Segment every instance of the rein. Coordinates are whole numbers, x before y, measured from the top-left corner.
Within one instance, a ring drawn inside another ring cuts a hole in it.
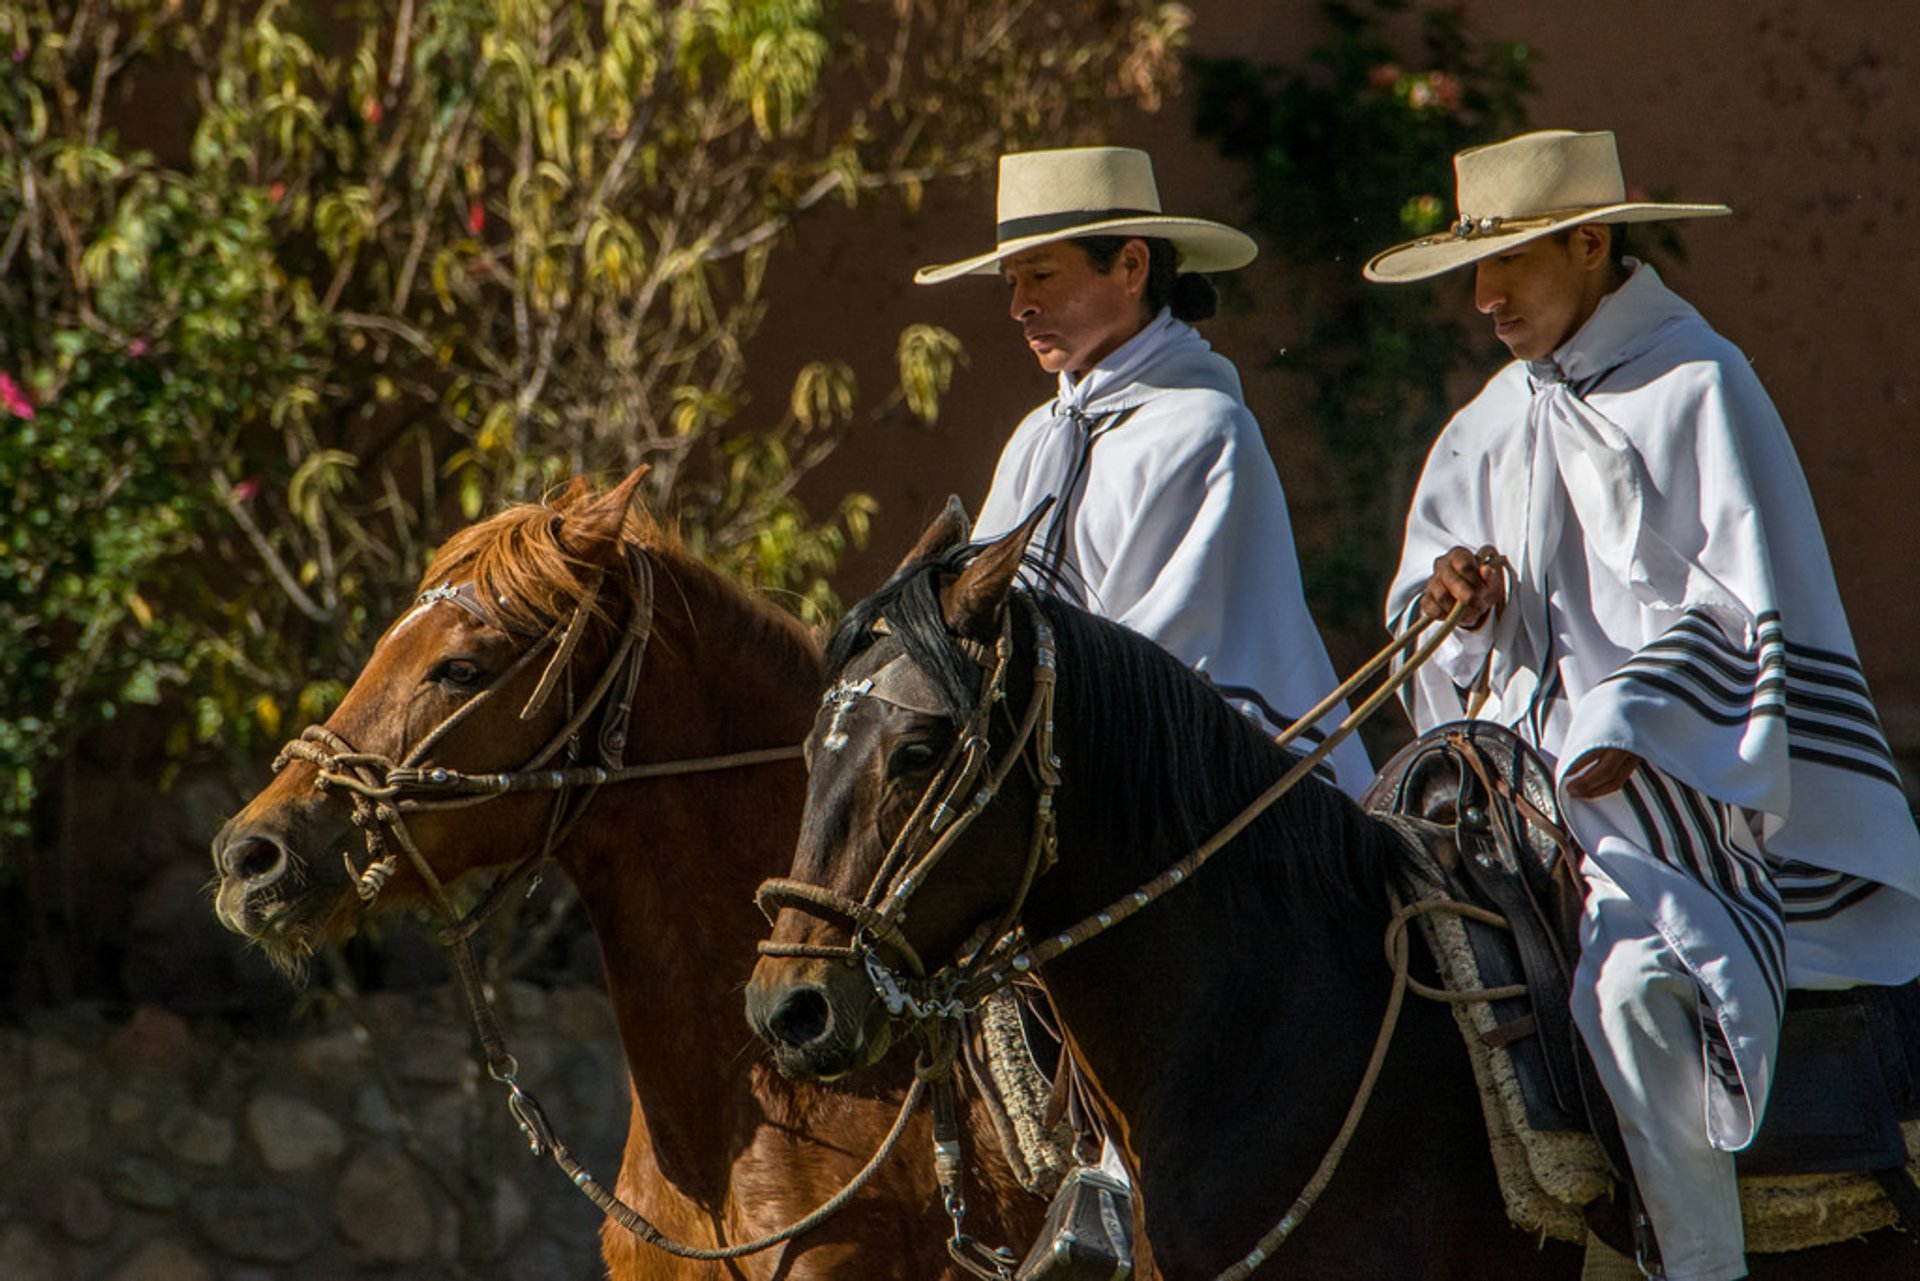
[[[362,829],[369,860],[364,870],[342,855],[360,898],[370,904],[398,869],[398,856],[387,847],[390,833],[446,921],[438,939],[449,952],[491,1078],[506,1088],[508,1109],[536,1156],[547,1154],[606,1218],[664,1253],[691,1260],[723,1261],[765,1251],[820,1226],[863,1190],[898,1147],[913,1111],[932,1084],[937,1114],[953,1115],[949,1055],[923,1057],[894,1123],[874,1154],[840,1191],[800,1220],[750,1242],[712,1248],[690,1246],[669,1238],[643,1214],[600,1183],[557,1137],[540,1103],[517,1081],[518,1062],[506,1048],[488,988],[472,950],[471,937],[505,900],[508,892],[564,840],[602,785],[758,765],[801,757],[798,745],[628,766],[622,762],[639,671],[652,628],[654,596],[650,561],[633,545],[626,546],[636,597],[619,647],[586,697],[574,708],[569,663],[590,620],[602,583],[596,579],[564,624],[557,623],[515,660],[497,680],[438,723],[396,763],[386,756],[357,751],[335,732],[317,724],[283,747],[272,766],[276,774],[297,758],[315,765],[317,790],[339,789],[350,795],[355,825]],[[407,814],[474,805],[497,796],[534,790],[557,793],[541,847],[502,875],[480,904],[463,918],[405,824]],[[520,768],[503,772],[471,773],[424,763],[428,753],[492,694],[533,663],[551,645],[554,652],[519,718],[529,720],[564,683],[570,712],[564,725]],[[469,584],[443,584],[420,593],[416,606],[452,602],[495,628],[501,625],[476,599]],[[580,731],[597,709],[603,712],[596,743],[603,764],[545,768],[562,751],[574,760]],[[568,795],[584,788],[570,807]],[[958,1166],[957,1141],[950,1159]]]

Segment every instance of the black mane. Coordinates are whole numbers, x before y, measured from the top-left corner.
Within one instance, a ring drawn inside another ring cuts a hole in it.
[[[1063,840],[1099,850],[1099,879],[1125,891],[1157,874],[1207,840],[1297,761],[1200,677],[1147,638],[1050,595],[1017,589],[1016,594],[1032,601],[1055,632],[1058,655],[1056,742],[1065,777],[1058,800]],[[1378,828],[1338,789],[1309,775],[1208,863],[1204,875],[1217,884],[1245,928],[1272,928],[1282,921],[1380,902],[1388,858]],[[963,546],[932,562],[906,567],[848,613],[828,643],[827,681],[871,642],[873,622],[883,615],[914,663],[930,675],[963,721],[978,699],[979,669],[956,651],[941,613],[936,588],[980,551]],[[1020,654],[1008,692],[1009,707],[1025,707],[1033,641],[1017,626]]]

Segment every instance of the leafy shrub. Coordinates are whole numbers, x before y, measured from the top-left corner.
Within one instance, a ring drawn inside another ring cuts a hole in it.
[[[875,405],[838,360],[804,369],[784,413],[746,416],[741,389],[769,259],[792,243],[790,229],[825,201],[916,200],[925,181],[976,169],[1008,147],[1084,136],[1118,96],[1154,104],[1174,79],[1186,11],[1154,0],[1038,7],[1021,0],[596,0],[409,0],[309,8],[271,1],[242,11],[163,0],[27,1],[0,15],[0,494],[0,840],[21,836],[45,763],[132,703],[166,708],[176,757],[209,745],[256,752],[324,714],[448,526],[582,472],[606,477],[649,464],[648,497],[709,560],[815,616],[834,607],[821,575],[864,529],[872,501],[856,493],[822,518],[802,510],[791,490],[856,417],[900,405],[931,419],[958,351],[952,336],[922,327],[901,336],[901,389]]]

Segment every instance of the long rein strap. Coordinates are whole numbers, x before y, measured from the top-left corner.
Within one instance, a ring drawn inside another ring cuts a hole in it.
[[[1392,659],[1419,642],[1410,657],[1395,670],[1318,745],[1195,850],[1131,892],[1057,934],[971,976],[959,987],[958,999],[970,1004],[1009,984],[1017,976],[1039,968],[1124,921],[1186,881],[1317,766],[1411,678],[1456,627],[1465,603],[1457,603],[1430,637],[1420,637],[1434,620],[1423,614],[1394,637],[1378,653],[1275,740],[1283,745],[1292,741],[1361,686]]]
[[[1187,879],[1324,759],[1356,728],[1406,683],[1456,627],[1465,603],[1456,603],[1438,629],[1317,747],[1191,855],[1124,898],[1039,945],[1016,954],[1007,964],[961,986],[962,1000],[978,999],[1007,982],[1006,969],[1026,973],[1126,919]],[[1251,1251],[1219,1274],[1215,1281],[1245,1281],[1291,1236],[1332,1180],[1371,1099],[1393,1037],[1410,981],[1410,950],[1404,924],[1425,906],[1403,907],[1389,889],[1393,914],[1385,944],[1393,977],[1386,1006],[1370,1057],[1342,1125],[1306,1184],[1280,1220],[1262,1236]],[[1294,740],[1395,657],[1412,646],[1433,620],[1423,614],[1323,700],[1277,738],[1281,745]]]
[[[545,1154],[606,1217],[647,1244],[675,1257],[705,1261],[729,1260],[769,1250],[826,1222],[867,1186],[899,1146],[913,1112],[928,1086],[916,1075],[886,1136],[867,1163],[832,1197],[794,1223],[750,1241],[724,1246],[698,1248],[667,1236],[641,1212],[597,1180],[556,1135],[539,1101],[517,1081],[518,1064],[507,1050],[468,939],[460,938],[449,944],[472,1021],[486,1057],[489,1076],[508,1090],[508,1108],[536,1156]]]

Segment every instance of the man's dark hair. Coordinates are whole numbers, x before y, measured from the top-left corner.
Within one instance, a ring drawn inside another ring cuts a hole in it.
[[[1610,266],[1623,274],[1626,270],[1624,260],[1628,253],[1627,225],[1622,223],[1582,224],[1585,225],[1598,225],[1609,232],[1608,253]],[[1571,227],[1552,233],[1553,238],[1563,245],[1568,245],[1578,227]]]
[[[1095,270],[1103,274],[1110,272],[1119,252],[1129,240],[1139,239],[1148,247],[1149,257],[1144,303],[1150,315],[1157,315],[1162,307],[1170,308],[1175,318],[1190,323],[1208,319],[1218,311],[1219,297],[1210,280],[1196,273],[1183,273],[1178,270],[1178,253],[1170,240],[1160,237],[1135,237],[1120,235],[1096,235],[1075,238],[1071,241],[1086,253]]]

